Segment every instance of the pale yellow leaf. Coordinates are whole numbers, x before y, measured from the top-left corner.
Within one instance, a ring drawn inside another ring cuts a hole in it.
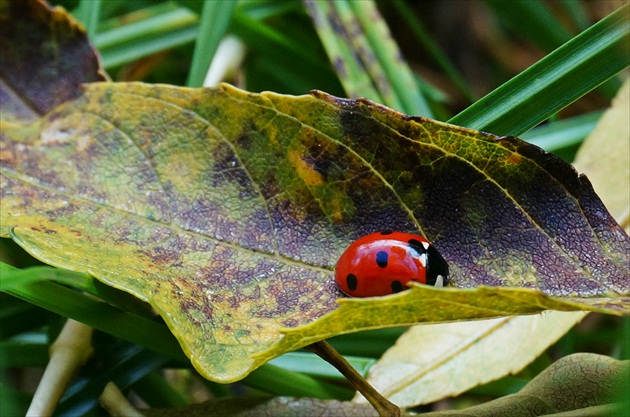
[[[630,80],[629,78],[620,89],[611,106],[600,119],[595,129],[584,142],[576,156],[574,165],[579,172],[586,174],[592,183],[595,190],[602,200],[611,214],[628,233],[630,231]]]
[[[508,317],[479,321],[417,326],[413,327],[403,335],[399,339],[371,369],[368,380],[382,394],[401,407],[410,407],[435,401],[450,396],[455,396],[474,387],[519,371],[525,367],[585,316],[583,312],[565,312],[549,311],[541,315]],[[358,395],[355,399],[360,402],[366,401]]]

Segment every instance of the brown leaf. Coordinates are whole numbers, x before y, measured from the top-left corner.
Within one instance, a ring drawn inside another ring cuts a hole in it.
[[[59,7],[52,9],[42,0],[0,0],[0,75],[2,79],[0,86],[0,96],[2,100],[2,120],[25,119],[34,120],[64,102],[77,97],[82,93],[81,84],[96,81],[105,81],[107,77],[101,68],[97,55],[89,43],[85,30],[66,11]]]

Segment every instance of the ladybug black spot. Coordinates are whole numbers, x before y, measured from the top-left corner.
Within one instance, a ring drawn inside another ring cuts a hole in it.
[[[393,293],[397,293],[403,291],[404,288],[403,287],[402,283],[399,281],[393,281],[391,284],[391,288]]]
[[[393,231],[388,229],[384,230],[379,233],[382,235],[388,235],[393,233]]]
[[[418,255],[413,257],[419,257],[423,254],[427,252],[427,251],[424,246],[423,243],[415,239],[410,239],[408,242],[410,246]]]
[[[358,280],[357,280],[356,276],[352,274],[348,274],[346,278],[346,283],[349,289],[349,290],[353,291],[357,289]]]
[[[388,256],[387,252],[383,251],[379,251],[376,255],[376,262],[379,267],[384,268],[387,266],[388,262]]]

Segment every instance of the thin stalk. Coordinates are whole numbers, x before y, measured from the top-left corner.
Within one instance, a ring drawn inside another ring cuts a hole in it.
[[[339,370],[347,379],[366,399],[376,410],[381,417],[398,417],[402,414],[400,408],[388,400],[369,384],[336,350],[325,341],[319,341],[306,347]]]

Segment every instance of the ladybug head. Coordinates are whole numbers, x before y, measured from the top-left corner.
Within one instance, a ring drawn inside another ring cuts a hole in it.
[[[438,287],[444,287],[448,285],[448,279],[449,271],[448,264],[435,247],[434,245],[430,245],[427,249],[427,267],[426,284]]]

